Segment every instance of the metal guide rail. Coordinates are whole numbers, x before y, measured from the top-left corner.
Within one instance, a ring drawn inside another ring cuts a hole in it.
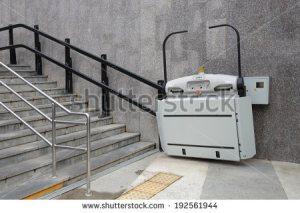
[[[38,88],[21,76],[16,72],[4,64],[5,63],[0,62],[1,67],[2,66],[14,75],[23,81],[27,85],[34,89],[34,90],[38,92],[50,101],[52,105],[52,117],[50,117],[28,101],[14,90],[2,81],[0,79],[0,84],[14,94],[28,105],[38,113],[44,117],[50,122],[52,123],[52,141],[50,141],[45,137],[18,115],[10,108],[0,101],[0,105],[2,106],[15,117],[20,121],[41,139],[45,142],[52,147],[52,176],[56,178],[56,148],[61,148],[79,150],[83,151],[87,153],[86,164],[86,186],[87,184],[86,195],[91,197],[90,181],[91,183],[91,156],[90,151],[91,153],[90,134],[91,130],[90,129],[90,115],[87,113],[77,112],[73,112],[55,100],[44,92]],[[56,144],[56,123],[67,124],[72,124],[85,125],[87,133],[86,135],[87,139],[85,148],[60,145]],[[59,120],[56,119],[56,107],[60,108],[69,115],[73,115],[84,116],[87,120],[84,122],[79,121]]]
[[[100,63],[104,66],[106,66],[140,82],[141,82],[157,90],[159,94],[164,94],[164,86],[160,80],[157,84],[154,82],[145,78],[107,60],[106,57],[101,57],[70,44],[70,39],[68,38],[63,41],[48,34],[39,30],[38,24],[33,27],[23,24],[15,24],[0,28],[0,32],[8,31],[9,35],[9,46],[1,47],[0,51],[9,50],[10,54],[10,64],[17,64],[16,55],[16,48],[23,48],[35,54],[36,64],[36,69],[38,74],[41,75],[42,73],[42,58],[47,60],[66,70],[66,90],[70,92],[72,91],[72,74],[74,74],[81,78],[82,78],[97,86],[102,88],[106,96],[103,104],[107,104],[103,108],[107,111],[109,107],[108,99],[108,93],[114,94],[118,97],[138,107],[144,111],[149,113],[154,116],[157,114],[151,109],[136,101],[129,97],[109,87],[107,82],[103,81],[98,81],[72,68],[72,60],[70,56],[70,50],[85,56],[88,58]],[[41,45],[39,37],[43,37],[65,47],[65,63],[61,63],[54,59],[42,53],[41,49]],[[29,46],[22,44],[14,45],[14,29],[19,29],[17,28],[21,28],[34,33],[35,48],[30,48]]]

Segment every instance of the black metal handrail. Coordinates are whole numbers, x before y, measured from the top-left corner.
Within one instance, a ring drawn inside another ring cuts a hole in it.
[[[70,44],[69,39],[67,39],[64,41],[58,39],[46,33],[39,30],[38,25],[35,25],[34,28],[24,24],[15,24],[0,28],[0,32],[8,30],[9,32],[9,46],[1,47],[0,51],[5,50],[10,50],[10,58],[12,64],[16,64],[16,56],[15,49],[20,48],[24,48],[36,54],[36,66],[38,74],[42,74],[42,67],[41,57],[65,69],[66,69],[66,82],[69,83],[65,85],[68,92],[72,92],[72,82],[68,82],[72,80],[72,73],[100,87],[104,90],[109,92],[123,99],[145,111],[155,116],[157,114],[149,108],[114,90],[108,86],[108,82],[106,81],[99,82],[80,72],[72,68],[72,61],[69,53],[71,49],[76,52],[81,54],[100,63],[102,67],[109,67],[114,69],[128,76],[148,85],[153,88],[157,89],[159,94],[164,91],[164,85],[160,85],[153,82],[145,78],[119,66],[107,60],[106,61],[106,57],[99,57],[95,55]],[[65,47],[66,56],[68,52],[68,57],[66,57],[66,64],[64,64],[46,55],[41,52],[41,48],[39,40],[39,35],[44,37]],[[35,43],[35,49],[32,48],[26,45],[20,44],[14,45],[13,40],[13,29],[17,28],[23,28],[28,30],[34,33]],[[104,114],[109,114],[108,108],[110,103],[106,103],[106,113]],[[109,97],[105,97],[106,102],[109,101]],[[109,95],[106,92],[105,94],[107,96]]]
[[[102,59],[102,58],[95,55],[68,43],[58,39],[48,34],[37,29],[36,29],[24,24],[13,24],[15,25],[11,25],[4,27],[0,28],[0,32],[8,30],[11,31],[16,28],[23,28],[33,32],[42,36],[59,44],[65,47],[67,47],[83,55],[96,61],[104,64],[111,68],[112,68],[124,74],[133,78],[150,86],[156,89],[161,91],[165,89],[164,88],[156,83],[146,79],[143,77],[134,73],[130,72],[130,71],[119,66],[107,60]]]
[[[82,73],[77,70],[62,63],[53,58],[46,55],[26,45],[20,44],[16,44],[18,45],[11,45],[3,47],[0,47],[0,51],[7,50],[22,48],[26,49],[33,53],[38,55],[47,60],[55,64],[60,67],[65,69],[82,78],[88,81],[93,84],[98,86],[115,95],[120,98],[125,100],[132,104],[149,113],[155,116],[156,116],[156,113],[151,109],[133,100],[127,96],[120,93],[109,87],[101,82],[97,81]]]

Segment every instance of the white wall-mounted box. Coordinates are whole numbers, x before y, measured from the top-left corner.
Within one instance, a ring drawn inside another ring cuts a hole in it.
[[[252,97],[251,98],[252,105],[253,104],[269,105],[269,90],[270,78],[268,77],[244,77],[244,81],[246,88],[246,96]]]

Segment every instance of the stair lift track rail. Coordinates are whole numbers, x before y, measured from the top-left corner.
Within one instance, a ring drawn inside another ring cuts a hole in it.
[[[14,48],[15,49],[19,48],[23,48],[28,50],[55,64],[60,67],[68,70],[74,74],[86,80],[95,85],[100,87],[117,96],[120,98],[125,100],[132,104],[149,113],[153,115],[154,116],[156,116],[156,113],[151,109],[133,100],[125,95],[114,90],[108,86],[101,82],[93,79],[86,75],[52,58],[34,49],[22,44],[19,44],[15,45],[3,47],[0,47],[0,51],[7,50]]]
[[[91,177],[91,166],[90,159],[91,157],[90,152],[91,148],[90,141],[90,116],[88,113],[74,112],[71,111],[62,105],[44,92],[38,88],[21,76],[16,72],[8,67],[4,63],[0,62],[0,63],[4,68],[23,81],[27,85],[29,86],[49,100],[52,104],[52,118],[51,118],[36,107],[32,104],[10,87],[2,81],[0,79],[0,84],[10,91],[32,108],[38,113],[44,117],[50,122],[52,123],[52,142],[51,142],[34,128],[24,120],[11,109],[0,101],[0,105],[2,106],[9,112],[26,126],[34,133],[45,142],[52,147],[52,176],[56,178],[56,148],[62,148],[79,150],[87,152],[87,172],[86,170],[87,176],[86,180],[87,188],[86,195],[89,196],[91,195],[90,185]],[[86,148],[81,148],[69,146],[59,145],[56,144],[56,123],[73,124],[79,124],[87,126],[87,137]],[[56,120],[56,106],[57,106],[70,115],[74,115],[83,116],[86,118],[86,122]]]
[[[96,61],[106,65],[126,75],[146,84],[158,90],[163,90],[163,88],[159,85],[152,81],[148,80],[141,76],[131,72],[130,71],[119,66],[113,63],[103,59],[93,54],[88,52],[68,43],[58,39],[48,34],[37,29],[31,27],[24,24],[14,24],[16,25],[11,25],[1,28],[0,27],[0,32],[8,30],[11,31],[16,28],[23,28],[33,32],[42,36],[59,44],[65,47],[67,47],[83,55]]]
[[[16,24],[0,28],[0,32],[8,30],[10,34],[13,34],[11,30],[18,28],[23,28],[33,32],[46,38],[65,47],[67,47],[85,56],[116,70],[128,76],[146,84],[153,88],[158,90],[159,93],[164,92],[164,86],[160,85],[148,80],[141,76],[131,72],[130,71],[119,66],[102,58],[95,55],[68,43],[58,39],[46,33],[41,31],[37,28],[33,28],[24,24]],[[10,42],[10,45],[5,47],[1,47],[0,51],[9,49],[12,56],[12,52],[15,52],[15,48],[24,48],[32,52],[65,69],[90,82],[115,95],[120,98],[125,100],[132,104],[149,113],[154,116],[156,116],[155,112],[149,108],[133,100],[129,97],[122,94],[112,89],[106,85],[101,82],[95,80],[80,72],[79,72],[64,64],[59,62],[52,58],[42,53],[38,50],[34,49],[22,44],[14,45],[13,46],[13,42]]]

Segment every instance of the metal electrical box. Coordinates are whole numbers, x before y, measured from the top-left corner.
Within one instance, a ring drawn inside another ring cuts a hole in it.
[[[251,103],[253,104],[257,104],[268,105],[269,103],[269,77],[244,77],[244,81],[246,88],[246,96],[249,96],[251,99]]]

